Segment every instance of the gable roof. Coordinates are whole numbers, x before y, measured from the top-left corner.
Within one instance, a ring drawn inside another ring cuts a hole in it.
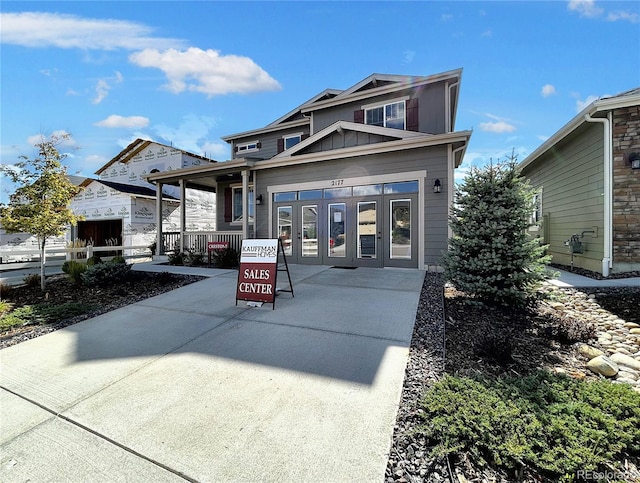
[[[611,110],[640,105],[640,86],[612,96],[602,97],[592,102],[536,149],[519,164],[519,168],[522,169],[531,164],[555,145],[564,139],[581,126],[587,122],[586,117],[605,117]]]
[[[462,74],[462,69],[456,69],[447,72],[426,76],[389,75],[387,74],[373,74],[359,82],[350,88],[343,91],[333,98],[308,104],[302,106],[301,111],[303,114],[317,110],[336,106],[345,103],[380,95],[396,92],[405,89],[448,80],[459,82]]]
[[[357,123],[346,121],[336,121],[336,122],[290,148],[278,154],[270,159],[279,159],[291,156],[303,150],[309,146],[336,132],[347,131],[353,131],[389,137],[395,140],[407,139],[425,136],[425,133],[376,126]]]
[[[169,149],[175,149],[182,152],[183,154],[203,160],[207,162],[211,162],[215,163],[217,161],[184,150],[156,142],[155,141],[145,140],[138,138],[131,143],[107,163],[94,173],[98,175],[104,171],[113,164],[118,162],[123,163],[127,163],[135,156],[151,144],[155,144]]]
[[[92,182],[96,182],[125,194],[133,196],[149,198],[155,199],[156,195],[156,190],[148,187],[127,184],[91,178],[87,178],[81,185],[83,187],[89,186]],[[163,194],[163,199],[174,200],[179,201],[178,198],[165,194]]]

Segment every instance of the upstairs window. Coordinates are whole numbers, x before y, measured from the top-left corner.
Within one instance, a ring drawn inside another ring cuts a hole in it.
[[[254,142],[239,144],[236,147],[236,153],[243,154],[245,153],[259,150],[261,146],[259,141],[254,141]]]
[[[368,108],[364,110],[364,118],[365,124],[398,129],[405,129],[406,122],[405,115],[405,101],[401,101],[374,107]]]
[[[301,141],[301,134],[297,134],[297,135],[288,136],[284,137],[284,148],[285,150],[290,148],[297,144]]]

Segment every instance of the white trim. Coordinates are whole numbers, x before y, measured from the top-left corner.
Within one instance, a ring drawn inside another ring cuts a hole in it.
[[[260,142],[258,139],[254,141],[245,142],[237,144],[236,143],[234,156],[237,153],[243,152],[243,153],[259,151],[261,149],[258,146]],[[248,146],[253,145],[255,144],[255,148],[253,148],[249,149]],[[242,150],[240,149],[244,147],[248,149],[246,149]]]
[[[339,187],[350,187],[369,184],[373,184],[422,180],[427,178],[427,170],[420,171],[416,171],[378,175],[355,177],[343,179]],[[330,184],[336,180],[334,179],[277,185],[267,186],[267,192],[271,201],[274,193],[292,191],[300,191],[314,189],[322,189],[336,187]],[[419,189],[419,191],[423,188],[421,183]]]
[[[374,103],[363,105],[362,104],[361,109],[365,110],[370,109],[381,107],[383,107],[389,104],[393,104],[398,103],[405,101],[405,102],[410,99],[410,95],[406,95],[401,97],[392,99],[385,101],[381,101]]]

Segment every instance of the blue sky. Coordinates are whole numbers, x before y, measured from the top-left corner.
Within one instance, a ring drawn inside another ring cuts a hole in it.
[[[137,137],[155,140],[222,161],[231,156],[221,136],[262,127],[326,88],[345,89],[373,73],[428,75],[463,67],[461,90],[456,130],[474,129],[462,168],[502,159],[514,149],[520,161],[594,99],[640,86],[640,2],[593,1],[511,2],[494,1],[438,2],[231,2],[145,1],[15,2],[3,0],[0,6],[1,49],[0,162],[13,165],[20,155],[34,156],[33,139],[58,133],[71,133],[71,142],[60,146],[70,173],[90,176]],[[0,201],[6,201],[11,185],[3,178]]]

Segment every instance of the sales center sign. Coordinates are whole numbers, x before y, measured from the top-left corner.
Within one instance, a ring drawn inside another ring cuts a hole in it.
[[[242,245],[236,299],[268,303],[273,303],[275,298],[275,290],[277,269],[278,239],[251,239],[242,241]]]

